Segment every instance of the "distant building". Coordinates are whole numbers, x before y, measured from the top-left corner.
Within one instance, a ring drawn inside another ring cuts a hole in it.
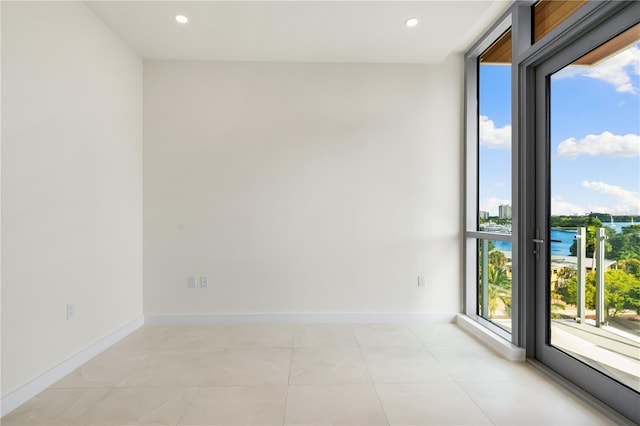
[[[511,205],[500,205],[499,208],[499,218],[502,219],[511,219],[512,217],[512,209]]]
[[[479,214],[479,218],[482,220],[488,220],[489,218],[489,212],[487,211],[480,211]]]

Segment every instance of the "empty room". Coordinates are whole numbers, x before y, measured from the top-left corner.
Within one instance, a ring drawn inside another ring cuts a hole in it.
[[[0,2],[0,301],[0,425],[129,425],[628,425],[640,423],[640,2],[579,0],[355,1],[4,1]]]

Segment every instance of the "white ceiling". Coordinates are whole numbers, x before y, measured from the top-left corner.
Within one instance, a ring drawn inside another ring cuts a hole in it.
[[[86,5],[145,59],[248,61],[388,63],[441,63],[451,52],[464,52],[484,30],[505,11],[511,2],[507,0],[434,1],[234,1],[87,1]],[[420,21],[417,27],[407,28],[403,22],[410,17],[417,17]],[[184,25],[178,24],[174,18],[177,13],[189,16],[190,22]]]

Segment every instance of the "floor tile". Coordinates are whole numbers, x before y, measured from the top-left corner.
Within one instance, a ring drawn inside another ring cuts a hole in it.
[[[214,346],[211,341],[211,335],[215,326],[205,325],[183,325],[169,326],[147,325],[128,336],[112,348],[115,350],[183,350],[188,347],[191,350],[197,350],[210,349]]]
[[[346,325],[322,324],[317,325],[302,325],[297,327],[294,338],[294,347],[298,348],[319,347],[336,346],[340,347],[353,346],[357,346],[357,342],[352,325]]]
[[[285,425],[364,425],[368,426],[389,425],[374,387],[369,384],[351,385],[321,385],[317,386],[295,385],[289,386],[285,420]]]
[[[359,348],[353,347],[294,348],[289,384],[324,384],[371,383],[370,377]]]
[[[296,326],[288,324],[268,325],[190,325],[168,326],[146,326],[129,336],[117,345],[114,349],[123,350],[150,349],[161,350],[182,350],[187,347],[193,350],[209,350],[219,348],[283,347],[288,348],[292,347]]]
[[[365,325],[358,325],[354,326],[354,331],[357,340],[360,347],[393,347],[416,346],[421,346],[420,342],[415,336],[405,325],[393,324],[367,324]]]
[[[292,348],[296,326],[287,324],[277,325],[218,325],[210,329],[209,339],[212,346],[219,348]]]
[[[431,354],[421,347],[379,347],[377,348],[363,348],[362,352],[367,366],[374,383],[409,383],[432,382],[440,382],[453,381],[452,377],[445,371]]]
[[[1,424],[10,426],[173,425],[323,425],[427,425],[434,424],[567,425],[616,424],[526,362],[514,362],[506,360],[453,324],[379,324],[144,326],[0,420]]]
[[[107,350],[89,361],[53,385],[52,388],[90,388],[113,387],[136,368],[146,361],[149,357],[149,353],[145,351],[121,351]]]
[[[170,351],[154,352],[150,354],[144,363],[123,378],[116,386],[120,387],[154,387],[158,386],[181,387],[197,387],[205,384],[207,375],[220,351]]]
[[[108,392],[108,389],[47,389],[32,399],[2,418],[0,422],[3,426],[26,425],[36,425],[40,426],[51,425],[69,425],[75,421],[81,414],[87,410]]]
[[[616,424],[553,382],[467,382],[459,384],[492,421],[498,425],[612,425]]]
[[[407,326],[410,330],[420,341],[426,348],[435,347],[467,348],[471,346],[476,347],[485,347],[487,346],[470,335],[454,323],[430,323],[428,324],[410,324]]]
[[[202,388],[195,397],[191,405],[178,424],[188,426],[205,425],[209,426],[226,425],[249,425],[270,426],[283,424],[287,392],[287,386],[244,386],[240,387],[227,386],[223,387],[212,387]]]
[[[239,349],[222,349],[212,361],[205,375],[203,385],[207,386],[226,385],[284,385],[288,384],[292,353],[292,349],[265,348]]]
[[[197,392],[197,388],[114,388],[72,423],[76,425],[91,426],[105,425],[114,426],[143,425],[176,425],[187,409]]]
[[[429,352],[433,355],[441,366],[457,381],[540,381],[549,381],[547,377],[524,362],[516,362],[505,359],[486,348],[481,347],[471,348],[428,348]]]
[[[492,425],[490,419],[486,417],[478,406],[472,401],[457,383],[423,383],[421,384],[380,384],[376,385],[383,406],[391,425]]]

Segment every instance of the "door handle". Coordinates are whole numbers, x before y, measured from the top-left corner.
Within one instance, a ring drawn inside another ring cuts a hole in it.
[[[537,245],[542,245],[544,244],[544,240],[543,239],[535,238],[531,240],[533,241],[532,242]],[[533,253],[536,257],[536,260],[539,260],[540,256],[540,252],[538,251],[537,247],[534,247],[533,252]]]
[[[538,261],[540,257],[540,253],[537,246],[540,245],[541,247],[545,243],[544,239],[538,238],[537,237],[540,237],[540,232],[539,228],[536,228],[536,234],[535,232],[536,238],[531,239],[534,245],[534,247],[532,251],[536,258]]]

